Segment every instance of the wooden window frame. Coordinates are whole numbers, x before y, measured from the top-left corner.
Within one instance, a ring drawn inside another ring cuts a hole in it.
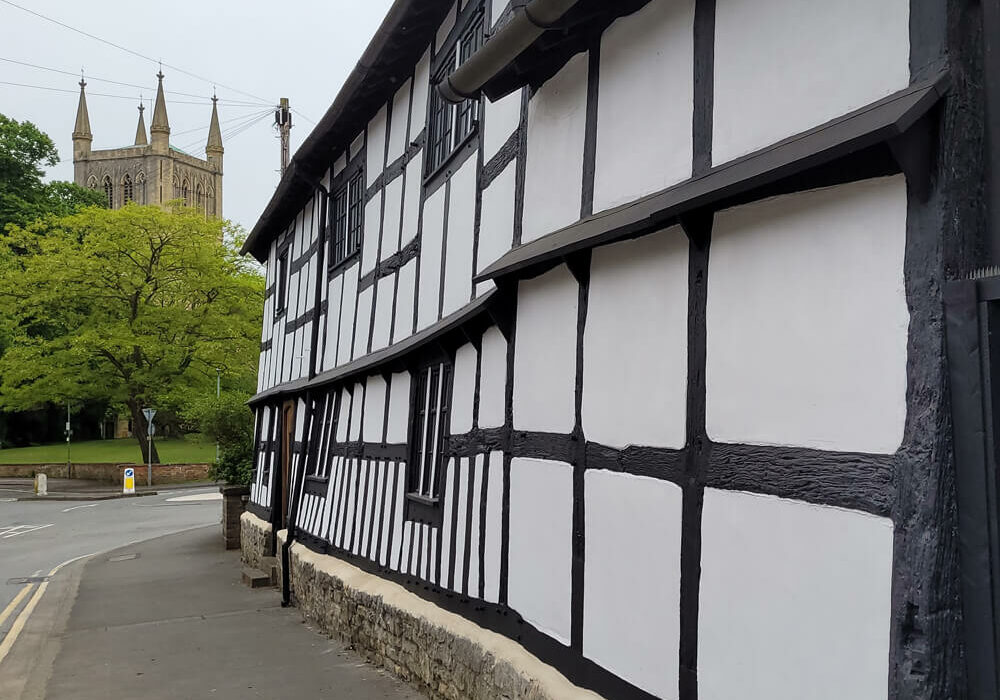
[[[363,244],[366,194],[364,169],[362,165],[363,149],[357,158],[342,172],[335,179],[335,184],[331,189],[330,204],[328,208],[328,218],[330,235],[328,265],[329,270],[350,264],[360,253]]]
[[[289,254],[290,246],[286,246],[278,252],[276,261],[275,298],[275,307],[274,316],[276,319],[282,316],[287,310],[289,278]]]
[[[447,448],[450,432],[454,369],[453,359],[446,357],[421,365],[415,372],[411,384],[409,448],[406,477],[406,519],[435,522],[440,519],[443,496],[443,477],[447,461]]]

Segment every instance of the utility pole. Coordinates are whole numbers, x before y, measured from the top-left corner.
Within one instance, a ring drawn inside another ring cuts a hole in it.
[[[289,139],[292,122],[291,112],[288,98],[280,98],[279,105],[275,111],[275,124],[279,132],[281,147],[281,165],[280,171],[283,176],[289,164],[290,154],[290,148]]]

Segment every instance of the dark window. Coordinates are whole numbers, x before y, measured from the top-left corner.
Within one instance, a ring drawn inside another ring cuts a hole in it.
[[[288,249],[285,249],[279,256],[277,261],[276,288],[275,317],[279,316],[286,310],[287,298],[288,256]]]
[[[364,211],[364,186],[363,171],[359,169],[341,188],[335,191],[330,209],[331,227],[331,244],[330,265],[334,266],[352,257],[360,250],[363,233]]]
[[[335,440],[340,414],[340,391],[335,390],[327,394],[321,401],[314,405],[314,411],[321,409],[323,414],[314,412],[314,431],[313,444],[317,445],[318,449],[310,450],[310,460],[307,474],[321,478],[325,478],[327,469],[330,459],[330,451]]]
[[[129,174],[126,174],[123,179],[122,183],[123,191],[123,205],[128,203],[134,201],[133,190],[133,183]]]
[[[113,183],[110,176],[105,176],[103,183],[107,201],[108,208],[114,208],[114,192]]]
[[[437,502],[440,496],[441,473],[444,467],[444,443],[448,431],[452,380],[452,368],[450,362],[441,362],[422,369],[417,376],[411,411],[413,418],[410,446],[410,459],[408,467],[408,492],[419,500],[429,503]]]
[[[474,131],[478,117],[479,102],[475,99],[466,100],[456,105],[444,100],[436,89],[430,89],[430,98],[426,172],[429,176],[442,165],[452,153]],[[456,68],[464,63],[484,44],[483,12],[478,11],[473,14],[466,29],[459,35],[456,46],[450,48],[433,79],[435,85],[445,80]]]

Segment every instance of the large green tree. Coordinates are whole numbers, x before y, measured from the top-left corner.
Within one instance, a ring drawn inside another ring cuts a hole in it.
[[[52,139],[29,121],[19,122],[0,113],[0,233],[8,224],[25,225],[39,218],[68,215],[85,206],[104,206],[104,193],[95,191],[67,182],[43,183],[44,168],[56,165],[60,160]]]
[[[217,369],[222,371],[230,390],[254,390],[265,282],[253,266],[238,255],[239,233],[226,223],[179,206],[169,211],[157,207],[130,205],[119,210],[90,208],[70,216],[36,222],[26,227],[12,226],[0,244],[0,316],[10,319],[10,344],[0,361],[0,408],[23,411],[50,402],[99,400],[127,407],[143,456],[150,458],[143,407],[154,407],[181,413],[192,397],[214,392]],[[154,446],[151,461],[159,462]]]

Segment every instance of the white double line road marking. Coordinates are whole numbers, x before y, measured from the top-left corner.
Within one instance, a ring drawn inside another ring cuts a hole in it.
[[[0,537],[6,539],[53,526],[55,524],[47,524],[45,525],[31,525],[15,526],[4,528],[0,528]]]

